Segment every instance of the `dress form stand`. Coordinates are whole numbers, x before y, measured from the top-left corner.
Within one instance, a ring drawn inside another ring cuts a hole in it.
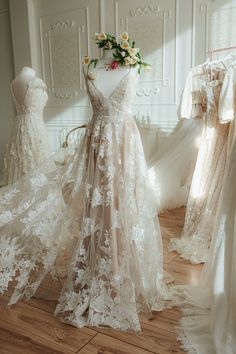
[[[24,99],[25,95],[29,82],[35,78],[36,77],[36,73],[35,70],[29,67],[24,66],[20,72],[12,82],[11,85],[12,91],[14,96],[17,101],[17,102],[22,103]]]
[[[114,89],[125,75],[131,70],[137,71],[136,70],[136,68],[134,68],[130,69],[130,66],[125,66],[119,67],[114,70],[111,69],[111,64],[114,60],[113,54],[115,53],[115,49],[111,49],[109,50],[103,50],[103,54],[102,58],[98,61],[96,68],[96,85],[99,90],[107,97],[112,94],[112,92]],[[92,66],[90,70],[92,71]]]

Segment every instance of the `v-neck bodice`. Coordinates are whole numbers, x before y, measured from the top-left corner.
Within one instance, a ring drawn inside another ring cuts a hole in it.
[[[132,104],[135,92],[137,81],[137,74],[130,70],[118,83],[108,98],[97,88],[95,81],[90,79],[89,75],[85,74],[85,78],[87,87],[87,91],[91,102],[94,117],[103,116],[109,117],[110,116],[124,114],[131,114],[132,108]]]

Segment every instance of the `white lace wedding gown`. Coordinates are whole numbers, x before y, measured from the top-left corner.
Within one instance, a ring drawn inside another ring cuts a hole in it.
[[[185,350],[190,354],[236,354],[236,318],[235,314],[236,310],[236,190],[235,186],[236,176],[236,132],[234,127],[232,134],[232,148],[229,152],[229,158],[226,167],[224,182],[215,221],[210,231],[210,236],[212,240],[208,259],[203,269],[200,281],[197,286],[189,286],[184,289],[178,288],[180,296],[178,305],[182,307],[183,311],[183,316],[180,323],[179,332],[179,339],[182,343]]]
[[[47,169],[47,162],[37,171],[1,192],[0,207],[0,223],[1,229],[0,250],[0,291],[4,292],[14,277],[17,281],[10,303],[14,303],[21,298],[33,296],[47,272],[57,273],[60,265],[60,256],[66,250],[70,260],[66,274],[66,280],[54,314],[64,321],[79,327],[86,325],[105,325],[124,330],[131,329],[136,331],[140,330],[138,315],[139,311],[161,310],[169,295],[162,281],[163,275],[161,234],[157,217],[157,207],[148,186],[147,169],[140,137],[137,127],[131,113],[131,106],[136,87],[137,73],[130,70],[119,83],[108,98],[96,88],[96,83],[86,75],[86,83],[93,110],[93,117],[89,123],[84,139],[66,166],[56,170]]]
[[[22,176],[27,174],[46,159],[50,157],[52,153],[50,149],[47,137],[47,133],[43,119],[43,110],[46,104],[48,97],[45,84],[41,79],[34,77],[28,84],[23,102],[18,102],[14,95],[13,91],[11,90],[17,113],[16,120],[12,129],[10,139],[6,151],[4,159],[4,183],[8,185],[18,180]]]
[[[216,71],[206,65],[200,65],[192,69],[188,77],[183,98],[183,103],[184,109],[183,116],[188,118],[201,117],[204,119],[204,125],[199,147],[197,159],[190,190],[186,210],[185,222],[181,238],[175,238],[171,240],[169,249],[176,251],[184,258],[194,264],[204,262],[208,259],[212,227],[214,223],[221,193],[225,174],[225,169],[228,158],[228,151],[231,145],[230,131],[231,123],[234,119],[233,74],[233,69],[230,63],[224,63]],[[214,80],[209,77],[214,74]]]

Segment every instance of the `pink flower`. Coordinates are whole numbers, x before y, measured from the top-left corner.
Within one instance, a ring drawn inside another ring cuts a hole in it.
[[[111,64],[111,69],[114,70],[119,66],[119,63],[118,62],[114,60]]]

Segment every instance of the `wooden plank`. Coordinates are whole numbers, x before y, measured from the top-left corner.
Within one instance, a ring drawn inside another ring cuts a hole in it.
[[[123,342],[114,338],[101,334],[99,334],[94,338],[82,349],[77,353],[81,354],[150,354],[151,352]]]
[[[178,257],[178,253],[176,252],[172,252],[168,251],[168,247],[169,241],[168,239],[163,239],[163,260],[164,264],[168,264],[172,262],[174,259]]]
[[[179,284],[184,285],[189,284],[193,285],[197,285],[199,282],[200,275],[202,267],[202,265],[193,265],[186,261],[186,260],[180,258],[180,257],[176,257],[171,263],[167,264],[165,264],[165,270],[171,274],[174,278],[175,280],[175,284]]]
[[[91,329],[87,328],[78,329],[76,328],[62,323],[51,314],[23,303],[20,303],[10,308],[1,307],[0,326],[0,331],[5,331],[14,333],[16,338],[26,338],[26,343],[29,339],[34,342],[57,352],[67,353],[76,352],[95,336],[96,332]]]
[[[175,327],[179,324],[178,323],[181,316],[181,312],[173,309],[169,309],[171,310],[167,310],[156,312],[154,312],[152,318],[147,318],[147,316],[143,315],[140,316],[140,320],[142,324],[145,323],[154,327],[174,333],[176,332],[176,331]]]
[[[75,353],[72,351],[61,349],[55,350],[51,348],[50,349],[45,345],[40,343],[36,340],[31,335],[19,333],[18,328],[13,326],[8,326],[7,325],[8,329],[0,328],[0,354],[58,354],[71,354]]]
[[[153,353],[160,354],[168,354],[172,352],[180,354],[184,353],[180,349],[176,338],[176,334],[151,325],[146,323],[142,323],[142,333],[138,334],[132,332],[128,332],[116,331],[112,329],[98,328],[97,329],[98,332],[119,340],[131,345],[136,346],[142,349]]]

